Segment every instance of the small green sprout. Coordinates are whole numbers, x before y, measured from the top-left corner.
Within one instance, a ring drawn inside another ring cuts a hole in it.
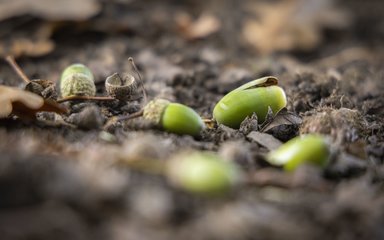
[[[219,123],[234,128],[239,128],[242,121],[248,116],[252,116],[255,112],[260,123],[264,122],[268,112],[268,108],[271,108],[274,115],[287,105],[285,93],[283,89],[277,86],[278,82],[277,78],[273,77],[265,77],[263,78],[257,79],[243,85],[224,96],[216,105],[213,111],[213,118]]]
[[[283,166],[285,170],[290,171],[294,170],[301,165],[306,163],[323,167],[327,165],[330,155],[330,150],[325,138],[323,136],[312,134],[308,134],[310,135],[299,136],[292,139],[275,150],[269,153],[267,157],[268,162],[274,165],[279,166]]]

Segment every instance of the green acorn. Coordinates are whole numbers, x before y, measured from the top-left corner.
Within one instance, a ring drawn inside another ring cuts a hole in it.
[[[72,64],[64,70],[61,76],[60,85],[60,89],[62,97],[77,96],[95,96],[96,92],[96,88],[93,75],[89,68],[82,64]]]
[[[167,164],[167,177],[174,185],[187,191],[198,194],[209,195],[220,195],[225,193],[232,189],[239,181],[241,178],[241,173],[237,166],[230,162],[223,161],[217,154],[210,152],[184,152],[173,157]]]
[[[273,77],[265,77],[263,78],[257,79],[243,85],[224,96],[216,105],[213,111],[213,118],[219,123],[234,128],[239,128],[242,121],[248,116],[250,117],[254,112],[257,115],[259,123],[265,122],[269,106],[274,114],[277,114],[280,110],[286,106],[287,102],[285,93],[283,89],[277,86],[278,82],[277,78]]]
[[[156,125],[169,132],[175,133],[181,135],[186,134],[194,136],[197,136],[204,127],[204,123],[199,115],[192,109],[182,104],[176,103],[171,103],[170,101],[163,99],[156,99],[151,101],[144,107],[143,112],[143,117],[148,120],[152,122]]]
[[[330,155],[330,150],[325,138],[319,135],[311,134],[296,137],[290,140],[281,146],[277,149],[269,153],[267,157],[268,162],[274,165],[279,166],[283,166],[285,170],[290,171],[294,170],[301,165],[306,163],[323,167],[327,165]]]

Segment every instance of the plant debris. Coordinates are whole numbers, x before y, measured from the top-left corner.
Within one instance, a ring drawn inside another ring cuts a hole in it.
[[[36,113],[41,111],[54,112],[62,114],[68,112],[65,108],[50,100],[46,100],[39,96],[35,94],[25,91],[10,87],[4,86],[0,86],[0,94],[1,92],[0,105],[2,107],[0,111],[0,118],[8,117],[11,113],[21,118],[28,119],[36,119]]]

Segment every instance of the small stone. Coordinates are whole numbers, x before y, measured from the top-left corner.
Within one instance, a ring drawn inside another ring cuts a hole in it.
[[[100,109],[96,106],[93,105],[85,108],[79,113],[75,113],[71,114],[67,120],[67,121],[78,126],[79,128],[87,130],[96,129],[100,129],[104,121],[103,117],[100,112]]]
[[[248,139],[257,143],[262,146],[267,148],[269,150],[274,150],[281,146],[282,144],[282,142],[273,136],[269,134],[254,131],[250,133],[247,136]]]

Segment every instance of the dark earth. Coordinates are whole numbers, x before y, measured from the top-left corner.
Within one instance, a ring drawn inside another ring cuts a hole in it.
[[[11,116],[0,120],[0,238],[5,239],[232,239],[341,239],[384,239],[384,46],[384,2],[380,0],[361,1],[357,0],[320,1],[312,0],[251,1],[217,0],[197,1],[113,0],[68,1],[65,9],[59,1],[39,0],[34,7],[27,0],[0,1],[0,56],[12,55],[30,79],[47,79],[58,83],[61,71],[72,63],[81,62],[94,72],[98,96],[105,96],[104,79],[115,72],[136,74],[127,58],[132,57],[142,75],[148,98],[160,97],[192,107],[205,119],[210,119],[215,105],[227,92],[251,80],[268,75],[276,76],[288,99],[287,111],[295,121],[289,123],[271,118],[268,127],[251,118],[244,121],[239,131],[217,124],[209,127],[196,137],[175,135],[153,127],[141,118],[118,121],[113,116],[125,116],[140,111],[144,103],[144,98],[132,101],[69,101],[62,104],[72,111],[59,119],[51,113],[39,113],[34,121]],[[209,197],[189,193],[171,185],[162,174],[150,168],[168,160],[176,153],[186,149],[217,151],[222,157],[235,162],[244,172],[245,180],[225,196]],[[304,133],[321,133],[331,138],[332,158],[325,170],[305,164],[290,174],[265,162],[265,155],[278,144]],[[26,85],[5,61],[0,61],[0,84],[22,88]],[[251,21],[265,24],[252,32],[244,26]],[[143,165],[132,165],[130,160],[144,161]],[[200,20],[203,15],[211,17]]]

